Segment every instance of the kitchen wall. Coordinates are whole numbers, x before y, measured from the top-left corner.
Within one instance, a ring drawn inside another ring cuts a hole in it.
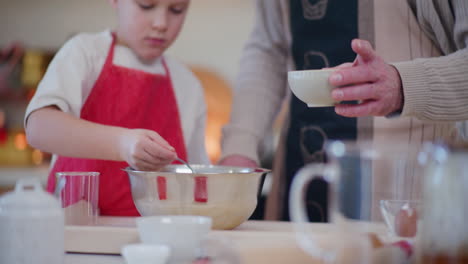
[[[168,52],[178,57],[188,64],[201,66],[217,72],[230,83],[234,80],[238,65],[238,61],[242,46],[250,31],[253,20],[254,10],[254,0],[192,0],[191,7],[183,30],[179,38],[174,45]],[[115,24],[114,12],[106,0],[0,0],[0,47],[16,40],[23,42],[27,47],[51,50],[56,50],[73,34],[84,31],[100,31],[107,28],[112,28]]]

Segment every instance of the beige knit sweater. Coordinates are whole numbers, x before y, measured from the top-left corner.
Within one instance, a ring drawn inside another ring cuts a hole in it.
[[[406,62],[396,63],[395,65],[400,73],[403,82],[405,102],[402,115],[414,116],[424,119],[441,121],[454,120],[468,120],[468,114],[468,1],[464,0],[409,0],[419,24],[426,34],[436,45],[442,54],[447,56],[427,59],[418,59]]]
[[[453,15],[447,0],[409,0],[418,16],[414,16],[406,0],[359,0],[359,34],[361,38],[370,40],[379,54],[388,62],[407,61],[400,63],[394,63],[403,79],[405,101],[403,116],[414,116],[418,118],[359,118],[359,138],[367,138],[372,137],[377,144],[385,144],[390,141],[408,142],[409,146],[419,145],[423,142],[447,138],[455,133],[455,122],[430,122],[426,120],[440,121],[468,119],[468,61],[467,57],[468,31],[468,0],[452,0]],[[261,141],[268,132],[283,103],[288,101],[290,93],[287,83],[287,71],[294,69],[290,50],[291,42],[289,23],[289,0],[257,0],[257,15],[253,31],[245,46],[234,92],[234,100],[230,123],[223,130],[223,157],[232,154],[240,154],[258,160],[257,151]],[[268,201],[267,218],[274,219],[280,212],[278,199],[284,199],[284,177],[282,173],[283,145],[280,141],[275,164],[272,190]],[[415,59],[436,56],[442,53],[451,55],[427,59]],[[417,21],[428,33],[428,37],[421,31]],[[286,119],[283,129],[287,129],[288,123]]]
[[[450,10],[449,0],[409,0],[415,8],[417,19],[426,33],[436,44],[436,49],[418,29],[413,16],[404,0],[360,0],[360,37],[371,40],[379,54],[390,62],[409,60],[420,57],[431,57],[440,53],[450,55],[427,59],[418,59],[394,64],[399,71],[403,81],[405,100],[402,116],[414,116],[422,120],[446,121],[451,120],[468,120],[468,0],[452,0],[453,14]],[[294,68],[290,51],[291,39],[289,25],[288,0],[257,0],[257,14],[254,28],[244,48],[234,92],[234,101],[230,123],[223,129],[223,156],[234,154],[242,154],[258,161],[257,152],[259,143],[271,126],[289,92],[287,85],[287,71]],[[405,32],[399,32],[398,26],[390,26],[397,23]],[[438,133],[434,128],[434,135]]]

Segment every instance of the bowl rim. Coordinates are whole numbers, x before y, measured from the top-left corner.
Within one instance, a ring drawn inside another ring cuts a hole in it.
[[[155,174],[162,176],[167,175],[179,174],[192,175],[206,175],[229,174],[238,175],[263,174],[271,172],[271,169],[259,168],[237,167],[233,166],[215,165],[189,164],[191,167],[195,169],[195,173],[190,172],[190,170],[183,164],[171,164],[162,168],[187,168],[187,171],[178,172],[174,171],[166,171],[162,170],[152,171],[148,171],[136,170],[130,167],[125,167],[127,168],[121,169],[130,174],[138,175],[142,175]],[[205,171],[201,172],[197,172],[196,169],[209,169],[211,168],[224,168],[230,171],[222,172],[207,172]]]
[[[146,223],[152,225],[150,224],[169,225],[175,225],[173,226],[181,225],[204,226],[209,226],[211,230],[211,228],[213,221],[212,217],[201,215],[153,215],[149,216],[141,216],[136,218],[137,228],[138,225]]]

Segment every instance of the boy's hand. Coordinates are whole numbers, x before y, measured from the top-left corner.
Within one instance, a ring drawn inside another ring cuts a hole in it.
[[[120,136],[119,143],[120,156],[133,168],[139,170],[146,170],[144,171],[156,170],[170,163],[175,159],[177,155],[174,148],[157,133],[153,131],[144,129],[128,129]]]

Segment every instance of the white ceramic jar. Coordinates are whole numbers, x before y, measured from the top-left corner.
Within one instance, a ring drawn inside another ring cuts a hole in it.
[[[37,178],[25,178],[18,180],[14,190],[0,197],[0,263],[31,264],[62,264],[64,260],[64,214],[58,200],[43,190]]]
[[[428,152],[432,155],[432,159],[428,163],[424,183],[424,192],[422,222],[418,226],[420,236],[417,251],[417,264],[436,263],[444,263],[459,264],[468,262],[468,226],[467,222],[468,212],[468,150],[458,149],[449,149],[443,146],[438,145],[428,146]]]

